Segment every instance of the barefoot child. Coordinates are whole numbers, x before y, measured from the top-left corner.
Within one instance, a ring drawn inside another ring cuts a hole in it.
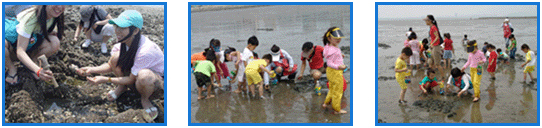
[[[496,50],[498,54],[498,58],[497,59],[498,61],[502,61],[504,63],[508,64],[509,58],[508,54],[507,54],[504,52],[503,52],[500,48]]]
[[[256,36],[252,36],[248,39],[247,44],[247,48],[246,46],[241,56],[241,62],[243,62],[243,66],[245,67],[249,64],[248,63],[254,60],[254,54],[256,54],[252,52],[256,49],[255,48],[259,45],[259,42]],[[238,87],[236,91],[233,92],[238,93],[242,92],[241,91],[241,90],[246,91],[246,87],[245,83],[246,83],[245,79],[246,79],[244,72],[245,71],[240,71],[243,73],[239,73],[243,76],[242,77],[239,81]]]
[[[262,59],[259,59],[251,61],[247,66],[245,71],[246,79],[248,82],[249,87],[251,94],[252,92],[252,97],[255,97],[255,91],[254,87],[256,84],[259,89],[259,92],[260,98],[265,99],[263,96],[263,87],[262,76],[259,74],[263,71],[267,72],[270,76],[274,76],[274,72],[272,71],[267,70],[265,67],[270,64],[273,60],[271,55],[269,54],[267,54],[263,56]]]
[[[342,114],[347,112],[341,109],[341,99],[344,91],[343,90],[344,83],[343,82],[343,71],[346,67],[343,62],[343,57],[341,51],[338,46],[341,40],[344,36],[340,28],[336,27],[330,27],[327,31],[323,37],[324,49],[323,54],[327,61],[327,65],[326,72],[328,77],[329,83],[329,91],[322,106],[322,107],[326,107],[326,105],[331,103],[335,114]],[[403,63],[405,66],[406,69],[406,63]]]
[[[241,81],[242,79],[243,73],[241,73],[240,75],[239,70],[243,70],[240,72],[245,72],[244,71],[245,66],[241,60],[241,53],[234,48],[230,47],[228,47],[223,53],[224,63],[229,62],[234,62],[234,65],[236,69],[235,71],[231,71],[234,73],[231,75],[236,74],[230,78],[229,79],[229,83],[233,83],[236,81],[234,80],[239,80],[239,82],[243,82]]]
[[[411,70],[408,70],[405,62],[412,54],[412,52],[410,48],[403,48],[401,52],[401,55],[397,59],[395,65],[395,75],[396,79],[399,84],[401,88],[401,90],[399,102],[401,104],[408,102],[404,100],[404,96],[406,92],[407,86],[407,82],[406,84],[405,78],[410,71]]]
[[[516,49],[517,42],[514,35],[515,34],[511,34],[509,37],[509,38],[511,42],[511,44],[507,47],[507,51],[509,51],[510,58],[515,60],[515,55],[517,48]]]
[[[409,42],[409,45],[411,49],[413,54],[412,55],[410,58],[410,61],[411,69],[415,69],[414,68],[415,65],[418,70],[420,67],[419,63],[420,64],[421,64],[420,59],[420,44],[418,40],[417,41],[417,37],[416,33],[412,32],[408,38],[412,40]]]
[[[219,40],[217,39],[212,39],[209,43],[209,48],[213,50],[216,56],[216,60],[218,60],[214,62],[214,65],[217,71],[217,74],[215,75],[216,81],[218,87],[222,87],[221,80],[222,77],[227,78],[229,77],[229,73],[226,65],[223,63],[224,57],[223,58],[224,51],[221,51],[221,44]]]
[[[423,79],[419,84],[419,88],[424,92],[422,93],[427,94],[427,92],[432,92],[432,89],[440,84],[438,83],[437,78],[435,75],[435,71],[433,69],[429,68],[428,70],[427,68],[427,76],[423,78]]]
[[[525,57],[526,62],[521,65],[521,67],[525,67],[524,72],[524,82],[526,82],[527,73],[528,73],[530,77],[532,82],[536,82],[535,81],[531,73],[534,71],[536,64],[535,66],[536,60],[536,56],[533,51],[532,52],[527,44],[524,44],[521,46],[521,50],[525,53],[526,53],[526,57]]]
[[[200,61],[196,61],[194,64],[195,69],[193,74],[195,76],[198,87],[198,100],[204,98],[201,94],[204,85],[208,86],[207,87],[207,99],[215,97],[215,96],[211,94],[213,86],[212,83],[216,75],[216,70],[214,64],[216,61],[216,57],[213,50],[208,50],[205,52],[206,58],[206,60]]]
[[[444,52],[443,59],[445,59],[446,63],[444,64],[446,64],[445,68],[451,68],[450,62],[451,64],[450,59],[452,58],[452,54],[456,54],[455,53],[452,43],[454,42],[451,40],[451,36],[450,33],[445,33],[444,36],[445,37],[444,44]]]
[[[477,102],[479,100],[480,94],[480,87],[482,75],[482,71],[481,64],[482,64],[487,61],[486,60],[483,53],[477,48],[477,44],[476,40],[473,40],[468,43],[467,48],[467,52],[469,53],[467,62],[465,64],[461,70],[463,73],[467,66],[470,67],[470,71],[472,79],[474,91],[474,97],[473,102]]]
[[[470,89],[474,88],[470,85],[472,85],[471,78],[469,75],[463,72],[458,68],[453,68],[451,71],[451,75],[448,79],[446,90],[447,89],[451,87],[451,85],[460,89],[458,90],[457,91],[457,96],[460,97],[464,93],[469,89]]]
[[[498,56],[496,52],[493,50],[495,50],[495,46],[491,44],[490,43],[487,47],[488,52],[490,53],[489,58],[489,62],[488,66],[487,71],[490,73],[491,77],[490,79],[494,80],[496,79],[495,77],[495,73],[497,57]]]

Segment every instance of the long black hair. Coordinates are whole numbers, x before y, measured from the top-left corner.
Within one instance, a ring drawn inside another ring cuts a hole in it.
[[[465,73],[464,71],[463,73],[460,69],[456,67],[457,68],[453,68],[450,73],[451,74],[453,78],[464,75]]]
[[[132,26],[129,27],[130,30],[128,35],[131,36],[132,34],[134,38],[133,37],[132,42],[128,50],[126,50],[126,45],[125,43],[121,43],[121,46],[119,58],[118,62],[116,66],[118,67],[120,66],[122,71],[125,76],[129,75],[130,71],[130,70],[134,64],[135,54],[136,56],[137,51],[139,48],[139,44],[141,37],[141,30],[139,30],[137,34],[133,35],[133,33],[137,28],[138,27]],[[127,38],[126,36],[125,39]]]
[[[41,29],[41,34],[45,37],[43,38],[50,42],[50,40],[48,36],[54,29],[55,24],[58,30],[57,33],[58,40],[62,40],[62,37],[64,29],[64,12],[56,18],[54,18],[53,25],[49,28],[47,30],[47,13],[46,9],[47,5],[40,5],[36,8],[35,12],[40,29]]]
[[[224,52],[223,56],[224,58],[224,62],[229,62],[227,59],[226,55],[232,53],[230,52],[235,52],[236,50],[236,49],[232,47],[228,47]]]
[[[336,28],[338,27],[332,27],[328,29],[324,34],[323,38],[323,42],[324,46],[328,44],[329,43],[331,42],[326,38],[328,37],[328,33],[330,33]]]
[[[440,29],[438,27],[437,21],[435,19],[433,15],[427,15],[427,17],[430,21],[431,19],[432,24],[434,24],[437,29],[437,31],[439,38],[439,46],[442,42],[443,44],[443,39],[440,33]],[[432,34],[431,32],[430,34]]]

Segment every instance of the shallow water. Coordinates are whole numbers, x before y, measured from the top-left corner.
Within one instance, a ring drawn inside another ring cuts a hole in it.
[[[323,45],[321,38],[329,27],[335,26],[340,27],[346,37],[342,39],[340,46],[350,46],[350,14],[349,6],[290,6],[271,6],[231,10],[191,13],[191,19],[192,27],[191,31],[192,53],[200,52],[209,45],[209,41],[213,38],[221,40],[222,50],[227,46],[233,47],[242,52],[247,43],[246,39],[255,34],[261,44],[254,50],[260,57],[270,52],[271,45],[275,44],[288,52],[300,69],[301,46],[304,42],[310,41],[317,45]],[[311,88],[312,85],[298,84],[291,82],[281,82],[275,86],[271,86],[271,93],[264,93],[265,99],[259,99],[249,98],[246,93],[235,94],[224,88],[214,90],[217,95],[213,99],[197,100],[197,86],[193,75],[191,75],[191,123],[198,123],[306,123],[310,122],[315,123],[350,123],[350,110],[350,84],[344,94],[341,105],[343,110],[347,110],[349,114],[335,115],[331,114],[332,109],[324,109],[320,107],[325,99],[325,93],[318,97]],[[350,56],[345,52],[344,64],[350,67]],[[343,76],[350,81],[350,72],[346,71]],[[227,63],[230,72],[235,69],[232,63]],[[222,85],[228,85],[227,80],[222,80]],[[306,87],[299,92],[298,86]],[[237,85],[233,84],[231,89],[236,89]],[[305,76],[309,73],[307,65]]]
[[[479,102],[473,103],[470,95],[459,98],[456,96],[442,96],[437,93],[426,96],[419,96],[423,92],[418,88],[418,84],[425,75],[425,70],[417,70],[413,71],[414,76],[411,83],[408,86],[405,99],[409,102],[404,106],[398,104],[400,88],[397,82],[394,78],[394,64],[403,46],[406,31],[410,26],[417,32],[418,40],[428,37],[429,27],[421,20],[389,21],[379,21],[378,32],[378,43],[390,45],[389,49],[378,48],[378,77],[393,79],[378,79],[378,118],[388,123],[422,123],[426,122],[431,123],[533,123],[537,122],[537,115],[538,87],[536,83],[523,84],[523,69],[519,66],[525,61],[519,61],[520,59],[524,60],[525,53],[519,50],[515,53],[521,56],[516,56],[517,62],[510,62],[510,65],[498,64],[496,71],[496,81],[489,80],[490,76],[485,70],[488,64],[484,64],[484,70],[480,89],[481,93]],[[459,43],[465,34],[469,35],[469,39],[476,39],[479,45],[478,49],[482,48],[480,44],[487,42],[493,44],[498,48],[505,48],[502,30],[499,26],[503,21],[500,19],[489,19],[487,20],[446,20],[438,22],[442,33],[450,33],[454,42],[455,54],[451,60],[457,60],[451,65],[454,67],[462,67],[466,61],[468,55],[465,48]],[[518,49],[524,43],[528,44],[533,51],[537,51],[536,29],[537,19],[511,19],[518,44]],[[448,113],[430,110],[413,105],[414,101],[431,99],[447,101],[459,101],[459,106]],[[538,70],[532,73],[536,78]],[[444,73],[449,73],[450,69],[446,69]]]

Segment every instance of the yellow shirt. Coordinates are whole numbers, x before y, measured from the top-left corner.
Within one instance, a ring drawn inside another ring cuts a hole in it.
[[[256,59],[258,60],[254,60],[248,63],[246,67],[247,72],[249,70],[258,71],[256,72],[261,72],[260,65],[263,65],[265,67],[267,66],[267,62],[263,59]]]
[[[395,65],[395,69],[397,69],[401,70],[407,68],[406,62],[399,57],[400,58],[397,58]],[[396,77],[400,76],[404,76],[403,77],[408,73],[406,72],[396,72]]]

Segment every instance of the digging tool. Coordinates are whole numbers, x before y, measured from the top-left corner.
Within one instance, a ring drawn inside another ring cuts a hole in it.
[[[43,69],[44,70],[50,70],[50,66],[51,67],[48,62],[47,59],[48,58],[44,55],[42,55],[38,57],[38,59],[40,62]],[[52,81],[55,89],[56,88],[59,86],[55,78],[54,79],[54,75]]]

